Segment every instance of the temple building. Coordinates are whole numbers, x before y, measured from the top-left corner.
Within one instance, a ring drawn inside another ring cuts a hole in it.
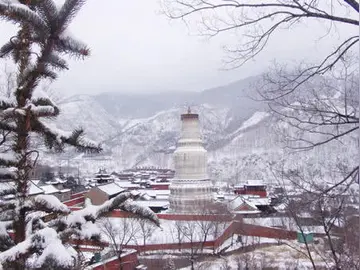
[[[182,127],[180,140],[178,141],[177,148],[174,153],[175,175],[170,184],[170,211],[177,213],[189,213],[202,212],[207,205],[212,201],[211,182],[207,173],[207,152],[203,146],[203,143],[201,137],[199,123],[199,115],[191,112],[190,107],[187,113],[181,115]]]

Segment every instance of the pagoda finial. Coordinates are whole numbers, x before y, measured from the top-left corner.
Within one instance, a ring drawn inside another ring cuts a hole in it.
[[[190,114],[191,114],[191,109],[189,105],[188,108],[187,113]]]

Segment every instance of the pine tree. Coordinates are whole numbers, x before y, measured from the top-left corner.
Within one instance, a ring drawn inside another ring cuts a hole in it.
[[[66,0],[62,7],[58,9],[53,0],[22,0],[16,3],[10,1],[0,0],[0,18],[20,26],[17,34],[0,48],[0,58],[11,57],[17,66],[16,86],[10,97],[0,97],[0,129],[8,134],[7,141],[11,145],[10,149],[3,148],[0,155],[0,183],[4,188],[0,189],[0,196],[12,196],[12,200],[0,201],[0,268],[9,269],[42,269],[46,265],[54,269],[72,269],[76,263],[76,256],[69,243],[78,239],[100,240],[100,233],[95,224],[96,219],[116,208],[131,212],[159,224],[156,215],[148,209],[139,207],[132,203],[132,193],[124,192],[101,206],[86,205],[84,209],[73,213],[55,197],[50,195],[39,195],[33,198],[28,197],[30,184],[29,175],[36,163],[39,153],[31,143],[34,137],[43,139],[45,146],[51,150],[62,152],[67,144],[82,152],[101,152],[100,146],[85,139],[83,129],[78,129],[69,134],[58,130],[51,125],[51,121],[59,115],[59,109],[49,97],[37,88],[42,80],[56,80],[58,71],[69,69],[67,63],[63,57],[67,55],[78,58],[86,57],[91,53],[87,46],[66,33],[66,29],[83,4],[84,0]],[[45,214],[50,214],[51,220],[46,222],[41,218]],[[13,230],[14,238],[10,237],[9,230]]]

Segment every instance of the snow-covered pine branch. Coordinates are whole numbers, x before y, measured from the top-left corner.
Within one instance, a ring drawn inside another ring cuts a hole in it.
[[[7,230],[12,228],[12,222],[10,221],[0,221],[0,252],[1,252],[10,248],[15,245],[13,241],[9,235]],[[1,269],[1,264],[0,267]]]
[[[16,176],[17,169],[16,167],[12,167],[6,168],[0,167],[0,179],[15,179],[17,175]]]
[[[59,238],[57,233],[54,229],[50,228],[45,228],[38,231],[24,241],[1,253],[0,254],[0,264],[4,266],[25,257],[29,257],[31,255],[30,267],[41,268],[48,259],[55,260],[58,267],[64,267],[60,269],[65,269],[73,267],[76,260],[75,254],[70,254],[65,246]]]
[[[55,54],[51,54],[47,59],[47,61],[53,68],[61,70],[66,69],[68,69],[68,66],[66,61],[59,56]]]
[[[15,154],[14,159],[8,154],[0,155],[0,164],[5,168],[0,168],[0,179],[9,180],[9,188],[3,188],[2,193],[8,195],[9,200],[1,202],[0,225],[0,268],[11,269],[43,268],[44,264],[53,269],[73,269],[77,255],[72,248],[68,246],[69,240],[80,239],[100,240],[100,232],[95,220],[116,208],[125,210],[159,224],[157,217],[149,209],[134,205],[129,200],[134,196],[130,193],[124,193],[100,206],[86,205],[84,209],[73,213],[55,197],[48,195],[39,195],[34,198],[29,198],[28,194],[30,181],[29,176],[36,160],[30,155],[36,151],[31,143],[33,136],[43,139],[47,148],[62,152],[67,144],[83,152],[101,152],[100,146],[95,143],[84,138],[84,130],[79,128],[71,132],[63,132],[51,126],[50,119],[59,115],[59,110],[47,95],[37,89],[43,79],[57,79],[57,71],[67,69],[68,65],[63,57],[67,55],[79,57],[89,56],[90,52],[86,45],[73,38],[65,32],[67,27],[85,1],[81,0],[66,0],[63,6],[59,10],[53,0],[34,1],[24,4],[11,2],[5,3],[0,0],[0,18],[19,25],[19,31],[0,49],[1,57],[11,55],[18,70],[10,100],[0,99],[0,129],[11,133],[10,139],[11,147]],[[9,237],[8,232],[9,228],[13,229],[13,240]],[[41,117],[48,118],[42,121]]]
[[[157,216],[150,208],[142,206],[131,200],[129,200],[123,203],[124,204],[119,205],[119,209],[123,210],[123,211],[131,213],[137,216],[142,218],[147,219],[153,222],[158,226],[160,226],[160,223],[158,218],[157,217]]]
[[[146,219],[152,222],[158,226],[160,226],[159,220],[156,214],[147,207],[142,206],[135,203],[133,201],[137,196],[132,193],[133,192],[125,191],[115,197],[105,202],[99,206],[89,206],[90,211],[90,215],[95,219],[115,209],[120,209],[124,211],[135,215],[141,218]]]
[[[16,131],[16,124],[12,122],[3,120],[0,120],[0,130],[7,131]]]
[[[5,97],[0,97],[0,110],[4,110],[9,108],[14,107],[15,104],[14,103],[12,99]]]
[[[18,164],[18,159],[16,155],[13,151],[8,151],[10,152],[0,153],[0,166],[12,167],[16,167]]]
[[[61,52],[67,53],[71,56],[77,58],[87,56],[90,54],[90,49],[83,43],[79,41],[67,34],[64,34],[59,37],[59,39],[56,43],[57,49]]]
[[[55,196],[51,195],[37,195],[33,200],[34,205],[36,210],[41,211],[53,213],[59,213],[66,214],[70,213],[70,209],[57,198]]]
[[[56,253],[51,252],[55,246],[58,251],[63,252],[61,261],[55,258],[56,265],[60,265],[71,266],[64,262],[68,262],[74,256],[69,253],[65,243],[72,239],[100,241],[101,237],[101,230],[95,220],[97,220],[113,210],[118,208],[133,214],[140,218],[149,220],[158,226],[160,225],[158,218],[149,208],[138,205],[131,200],[137,196],[130,192],[126,191],[112,199],[99,206],[91,205],[88,200],[83,210],[75,211],[70,213],[69,209],[55,197],[51,195],[39,195],[32,199],[28,199],[27,207],[34,210],[28,213],[26,219],[26,239],[22,242],[0,254],[0,263],[5,266],[21,257],[28,259],[32,266],[41,267],[43,262],[48,258],[55,259],[51,257]],[[12,224],[12,222],[6,222],[2,224],[0,239],[5,239],[8,247],[13,241],[8,237],[7,230]],[[55,217],[50,222],[46,223],[42,221],[43,212],[58,213],[60,217]],[[18,208],[17,203],[11,208]],[[71,263],[76,262],[72,259]]]
[[[37,120],[35,127],[35,131],[43,134],[45,141],[46,146],[50,149],[54,149],[57,151],[63,151],[65,145],[69,145],[74,147],[80,152],[84,152],[97,153],[102,150],[100,146],[95,144],[95,142],[88,140],[84,138],[84,130],[82,129],[75,130],[72,132],[65,132],[54,127],[46,123]]]
[[[48,26],[40,16],[25,5],[21,4],[13,3],[6,3],[0,2],[0,17],[1,19],[9,21],[16,24],[23,24],[24,22],[31,26],[33,28],[39,30],[43,32],[47,32],[48,30]]]
[[[39,117],[54,117],[58,115],[59,113],[59,111],[57,107],[49,105],[31,105],[30,108],[31,113]]]
[[[11,108],[10,108],[3,110],[0,114],[3,118],[15,118],[21,116],[26,116],[26,111],[23,109],[13,107]]]
[[[109,200],[98,206],[89,204],[89,203],[82,209],[71,213],[67,216],[52,221],[48,224],[59,232],[60,238],[64,241],[74,238],[84,240],[82,239],[100,240],[100,232],[99,228],[96,224],[96,221],[100,218],[105,216],[115,209],[120,209],[134,215],[139,218],[148,220],[160,227],[160,223],[155,213],[150,210],[149,208],[134,204],[131,199],[135,197],[131,192],[126,191]]]

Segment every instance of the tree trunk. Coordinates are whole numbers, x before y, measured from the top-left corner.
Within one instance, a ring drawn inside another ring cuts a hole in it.
[[[30,113],[28,110],[25,117],[20,115],[17,120],[18,133],[15,144],[15,151],[19,156],[19,162],[16,183],[17,194],[19,203],[19,211],[14,221],[14,240],[16,244],[24,241],[26,237],[26,218],[27,210],[25,205],[26,201],[28,188],[29,178],[29,174],[32,167],[30,160],[28,156],[28,150],[29,144],[28,139],[30,128]],[[25,258],[19,258],[15,263],[14,268],[17,270],[23,270],[25,267]],[[20,97],[18,101],[18,105],[20,108],[25,106],[25,97]]]
[[[118,255],[119,267],[120,270],[123,270],[122,260],[122,256],[120,255],[122,255],[122,251],[119,251]]]

